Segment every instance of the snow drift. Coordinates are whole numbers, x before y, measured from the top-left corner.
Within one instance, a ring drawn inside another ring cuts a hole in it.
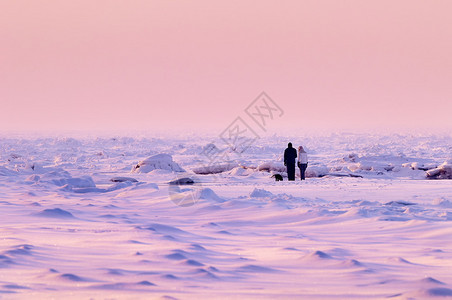
[[[452,163],[451,161],[447,161],[440,165],[436,168],[426,171],[426,177],[430,179],[452,179]]]
[[[193,172],[197,174],[205,175],[210,174],[215,174],[224,172],[229,171],[238,166],[237,165],[236,163],[223,163],[225,164],[210,165],[193,168]]]
[[[167,170],[175,172],[184,172],[185,170],[178,165],[173,159],[171,155],[162,153],[163,154],[158,154],[141,161],[135,166],[133,167],[131,172],[138,173],[147,173],[151,171],[156,169],[160,169]]]

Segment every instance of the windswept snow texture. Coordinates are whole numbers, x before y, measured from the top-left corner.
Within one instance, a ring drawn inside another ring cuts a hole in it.
[[[212,144],[213,137],[155,138],[148,137],[74,138],[1,137],[0,142],[0,298],[11,299],[424,299],[452,299],[452,181],[450,175],[452,140],[451,136],[384,136],[337,134],[326,136],[288,138],[275,136],[259,140],[243,153],[228,152],[220,158],[208,157],[205,151],[222,149]],[[281,158],[288,141],[302,144],[308,152],[309,162],[306,181],[288,182]],[[276,182],[270,175],[280,173],[285,180]]]

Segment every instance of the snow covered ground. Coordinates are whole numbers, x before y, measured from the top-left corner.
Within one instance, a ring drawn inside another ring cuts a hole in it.
[[[49,298],[86,299],[198,299],[202,298],[237,299],[421,299],[452,297],[452,180],[431,178],[448,178],[452,156],[452,137],[445,135],[386,135],[333,134],[292,138],[272,136],[258,140],[243,153],[223,152],[211,162],[210,150],[221,149],[221,141],[206,136],[164,137],[110,137],[96,138],[4,136],[0,138],[0,298],[11,299]],[[288,141],[306,147],[309,157],[307,181],[275,182],[271,175],[277,172],[285,176],[282,155]]]

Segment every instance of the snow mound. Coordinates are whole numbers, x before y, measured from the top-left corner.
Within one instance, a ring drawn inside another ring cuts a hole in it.
[[[271,171],[278,172],[286,172],[286,168],[283,163],[284,162],[265,162],[258,165],[257,170],[260,171],[273,172]]]
[[[339,263],[339,266],[349,268],[363,267],[363,264],[359,261],[354,259],[350,259]]]
[[[309,166],[308,164],[308,168],[306,170],[306,177],[310,178],[315,177],[322,177],[328,174],[329,172],[329,171],[328,167],[324,166]]]
[[[317,251],[310,253],[303,257],[304,260],[314,261],[321,260],[326,260],[333,259],[330,255],[322,251],[318,250]]]
[[[210,165],[194,168],[193,171],[194,173],[204,175],[211,174],[215,174],[229,171],[238,166],[234,163],[224,163],[226,164]]]
[[[437,198],[433,200],[433,205],[437,205],[445,208],[452,208],[452,202],[446,199],[442,198]]]
[[[436,168],[437,164],[430,158],[409,157],[402,153],[388,153],[380,148],[377,152],[382,154],[374,154],[374,151],[368,152],[369,149],[360,156],[354,152],[344,157],[340,160],[333,160],[334,164],[330,166],[332,172],[338,171],[348,173],[349,171],[371,176],[380,175],[395,177],[402,177],[414,179],[421,179],[425,178],[425,172],[429,169]]]
[[[167,170],[175,172],[185,172],[176,162],[174,162],[171,155],[162,153],[163,154],[158,154],[141,161],[135,166],[133,167],[131,172],[138,173],[148,173],[153,170],[160,169]]]
[[[43,217],[53,218],[64,219],[70,219],[75,217],[69,212],[59,208],[55,208],[53,209],[46,209],[36,214],[36,216]]]
[[[229,172],[229,175],[236,176],[247,176],[253,173],[255,171],[251,168],[247,168],[240,166],[241,167],[236,167]]]
[[[452,161],[447,161],[440,165],[436,168],[432,169],[426,171],[426,177],[430,179],[452,179]]]
[[[274,194],[264,189],[260,189],[256,188],[251,192],[250,197],[259,198],[266,197],[270,197]]]
[[[277,272],[278,270],[268,267],[256,265],[243,265],[237,269],[237,272],[259,273],[270,273]]]
[[[162,234],[185,235],[189,235],[190,233],[180,229],[176,227],[158,223],[153,223],[148,226],[143,228],[139,226],[136,228],[148,230],[161,234]]]
[[[68,273],[64,274],[57,276],[61,279],[74,282],[82,282],[89,281],[89,280],[74,274]]]
[[[201,190],[200,195],[200,199],[211,200],[213,200],[217,202],[224,202],[225,200],[217,195],[212,189],[208,188],[205,188]]]
[[[426,277],[420,280],[421,283],[432,284],[444,285],[445,283],[438,280],[434,278],[430,277]]]
[[[81,176],[83,177],[75,178],[68,178],[52,179],[51,182],[56,185],[61,187],[66,186],[68,186],[72,188],[95,188],[96,186],[93,180],[90,176]]]

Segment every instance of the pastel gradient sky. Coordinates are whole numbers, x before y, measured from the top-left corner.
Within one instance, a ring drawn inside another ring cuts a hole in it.
[[[191,130],[225,128],[261,91],[266,91],[285,111],[284,117],[270,125],[279,128],[300,127],[306,130],[374,129],[379,130],[417,129],[421,128],[452,129],[452,1],[396,1],[392,0],[366,1],[315,0],[311,1],[214,1],[210,0],[182,1],[105,1],[16,0],[0,1],[0,130],[55,130],[156,129]]]

